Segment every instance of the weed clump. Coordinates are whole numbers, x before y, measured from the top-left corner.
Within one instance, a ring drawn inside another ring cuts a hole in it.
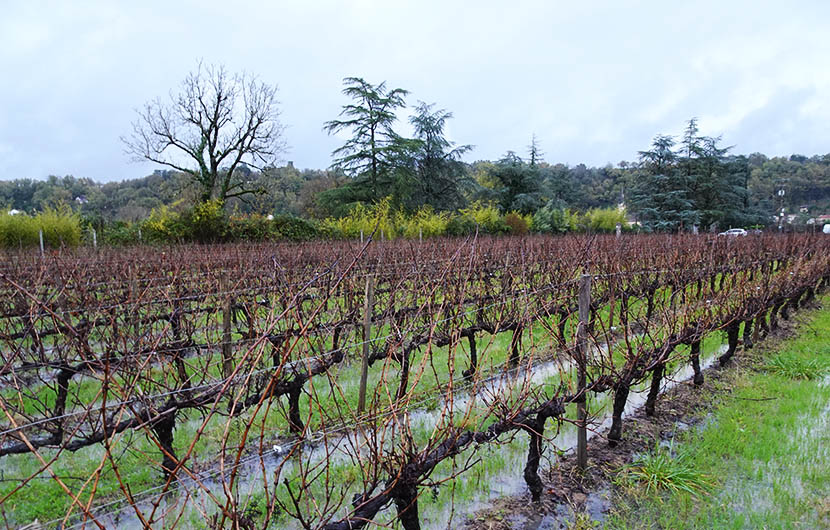
[[[695,469],[684,454],[672,455],[672,448],[658,447],[653,451],[639,456],[630,464],[622,468],[618,481],[630,488],[644,487],[643,495],[654,495],[666,491],[672,493],[684,492],[695,495],[708,491],[713,484],[709,477]]]
[[[767,371],[794,380],[814,380],[822,377],[827,370],[827,367],[817,359],[806,359],[787,353],[779,353],[768,362],[763,368]]]

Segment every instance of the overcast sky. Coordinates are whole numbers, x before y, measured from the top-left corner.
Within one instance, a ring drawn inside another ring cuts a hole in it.
[[[410,90],[409,105],[424,99],[454,113],[448,132],[453,141],[476,145],[467,160],[497,159],[509,149],[524,154],[534,132],[548,162],[597,165],[635,159],[657,133],[679,134],[688,118],[698,116],[702,134],[718,135],[738,153],[762,152],[769,155],[827,154],[830,117],[830,2],[696,1],[426,1],[170,1],[161,2],[0,0],[0,179],[71,175],[104,181],[141,177],[159,166],[130,162],[118,137],[128,133],[137,107],[158,96],[166,96],[200,61],[224,64],[229,71],[246,71],[278,86],[289,159],[299,168],[326,168],[339,141],[322,131],[322,122],[335,118],[346,101],[340,92],[344,76],[356,76]]]

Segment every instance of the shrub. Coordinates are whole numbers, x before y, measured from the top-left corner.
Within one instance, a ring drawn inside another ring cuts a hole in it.
[[[141,230],[142,234],[142,241],[147,242],[164,243],[182,241],[186,240],[187,232],[181,218],[181,214],[174,211],[171,206],[163,205],[152,210],[149,217],[138,226],[136,230]]]
[[[614,232],[618,223],[623,226],[627,226],[625,210],[611,207],[602,209],[598,208],[589,210],[585,215],[587,227],[591,230],[601,232]]]
[[[476,223],[472,217],[468,215],[457,215],[449,220],[446,227],[446,234],[453,236],[464,236],[474,234],[477,227]]]
[[[296,241],[301,241],[313,239],[321,235],[315,224],[310,221],[290,215],[278,215],[271,222],[272,233],[280,239],[288,239]]]
[[[232,240],[251,241],[265,241],[273,238],[272,229],[272,222],[262,215],[256,214],[254,215],[237,217],[233,215],[228,221],[228,229],[227,237]]]
[[[468,208],[461,210],[461,214],[469,216],[480,228],[483,231],[490,234],[500,234],[508,232],[509,228],[505,223],[497,207],[492,203],[483,203],[480,201],[476,201]]]
[[[39,240],[38,227],[35,219],[27,215],[21,214],[14,216],[3,213],[0,216],[0,244],[5,248],[23,248],[39,245]]]
[[[242,241],[261,241],[286,239],[298,241],[313,239],[321,235],[315,224],[310,221],[289,215],[279,215],[271,219],[259,214],[253,214],[248,216],[234,216],[229,219],[225,234],[225,240]]]
[[[139,241],[138,232],[140,224],[136,223],[128,223],[121,221],[116,221],[106,228],[103,233],[103,240],[106,244],[120,246],[134,244]]]
[[[562,233],[577,230],[579,226],[579,216],[567,209],[558,207],[554,203],[550,203],[539,210],[532,216],[532,227],[535,232],[544,233]]]
[[[322,223],[326,230],[336,237],[353,238],[358,238],[361,232],[367,237],[377,228],[376,238],[380,238],[381,230],[385,239],[391,239],[395,237],[396,233],[394,222],[391,215],[391,201],[388,197],[373,206],[367,206],[360,202],[350,210],[348,215],[338,218],[327,218]]]
[[[67,206],[59,209],[47,209],[37,215],[35,219],[39,227],[43,232],[45,245],[57,248],[63,246],[76,246],[80,244],[82,231],[79,214],[73,213]]]
[[[48,209],[34,216],[22,214],[11,216],[6,213],[0,214],[0,246],[7,248],[22,248],[38,246],[40,240],[39,231],[43,230],[44,245],[56,248],[63,246],[77,246],[81,240],[81,226],[80,217],[67,207],[55,209]]]
[[[420,235],[427,237],[439,236],[443,235],[447,232],[447,228],[450,218],[448,214],[441,212],[435,212],[431,206],[423,206],[410,217],[403,214],[399,213],[396,220],[401,232],[404,237],[412,238],[416,238]]]
[[[224,211],[224,205],[221,200],[215,199],[196,204],[182,215],[186,240],[203,243],[223,241],[228,233],[228,221]]]
[[[152,210],[150,216],[141,225],[143,240],[149,242],[167,243],[178,242],[188,242],[209,243],[222,241],[226,239],[229,231],[229,222],[225,214],[222,201],[215,199],[199,203],[180,213],[173,210],[177,203],[173,207],[165,206]]]
[[[529,230],[529,223],[521,216],[515,212],[511,212],[504,216],[504,223],[508,226],[511,233],[517,235],[525,235]]]

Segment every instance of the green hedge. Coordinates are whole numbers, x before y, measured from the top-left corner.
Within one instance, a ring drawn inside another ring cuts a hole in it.
[[[618,222],[625,226],[625,212],[614,208],[596,209],[580,214],[549,204],[531,216],[512,212],[503,215],[494,204],[479,202],[455,213],[437,212],[428,206],[410,214],[392,209],[388,199],[372,206],[359,204],[345,216],[316,222],[288,215],[268,216],[259,215],[227,215],[221,202],[212,200],[184,209],[178,204],[154,209],[146,220],[138,223],[117,222],[103,228],[102,241],[115,245],[142,243],[172,244],[186,242],[208,243],[243,241],[275,241],[282,240],[301,241],[325,238],[357,239],[361,232],[367,237],[377,227],[376,238],[386,239],[443,236],[466,236],[474,233],[489,234],[561,233],[575,231],[612,232]],[[53,247],[78,245],[81,239],[80,219],[67,209],[46,211],[34,217],[24,215],[10,216],[6,214],[0,216],[0,244],[6,248],[37,246],[39,229],[43,227],[46,244]]]
[[[268,241],[287,240],[300,241],[326,237],[327,232],[311,221],[288,215],[266,216],[257,214],[242,216],[227,216],[220,201],[208,201],[184,210],[176,211],[176,204],[172,207],[165,206],[152,211],[148,219],[138,223],[115,223],[104,230],[104,239],[108,244],[123,245],[139,243],[152,243],[169,244],[186,242],[207,243],[245,241]]]
[[[0,246],[11,249],[16,248],[27,248],[39,246],[39,232],[43,231],[45,247],[58,248],[62,246],[78,246],[81,241],[81,226],[80,217],[68,209],[50,209],[32,216],[26,214],[10,215],[4,212],[0,214]]]
[[[224,237],[229,240],[240,241],[262,241],[285,240],[301,241],[314,239],[322,236],[322,233],[313,222],[300,218],[288,215],[279,215],[270,219],[261,215],[253,215],[244,217],[231,217]]]

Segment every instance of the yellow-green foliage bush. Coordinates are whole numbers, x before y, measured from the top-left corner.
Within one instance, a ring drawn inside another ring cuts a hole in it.
[[[151,211],[150,216],[141,224],[142,234],[142,240],[150,242],[174,242],[183,240],[185,236],[185,232],[180,213],[172,209],[178,204],[174,204],[173,207],[165,205],[155,208]]]
[[[354,238],[360,237],[361,232],[367,237],[377,228],[378,232],[374,236],[379,239],[382,231],[384,238],[393,239],[398,233],[395,224],[395,216],[391,209],[391,200],[386,198],[375,205],[369,206],[360,203],[351,209],[348,215],[340,218],[328,218],[323,221],[323,228],[335,237]]]
[[[424,206],[411,216],[407,216],[402,213],[397,214],[397,224],[402,235],[407,238],[411,238],[440,236],[445,234],[447,230],[447,226],[450,220],[450,214],[443,212],[435,212],[431,206]]]
[[[3,212],[0,216],[0,244],[5,248],[18,248],[34,246],[38,245],[39,241],[38,227],[35,218],[26,215],[20,214],[13,216]]]
[[[593,231],[604,232],[614,232],[618,223],[623,226],[627,226],[626,219],[626,214],[624,209],[613,208],[595,208],[588,211],[585,215],[587,228]]]
[[[18,248],[35,247],[39,245],[39,231],[43,230],[44,244],[49,247],[58,248],[62,246],[77,246],[81,240],[81,234],[80,217],[69,209],[69,207],[54,209],[48,209],[34,216],[24,214],[12,215],[5,213],[0,214],[0,246],[7,248]]]
[[[216,199],[198,203],[192,208],[187,211],[181,216],[184,225],[185,237],[188,240],[198,242],[213,242],[222,241],[226,237],[228,229],[228,222],[225,214],[223,201]]]
[[[480,201],[476,201],[468,208],[460,210],[461,215],[470,217],[484,232],[492,234],[506,233],[509,229],[497,207],[492,203],[484,203]]]
[[[62,246],[76,246],[80,244],[82,231],[81,229],[80,216],[72,211],[67,207],[57,209],[48,209],[36,215],[35,219],[39,226],[43,231],[45,245],[55,248]]]
[[[152,210],[150,216],[142,224],[143,240],[147,242],[172,243],[177,242],[198,242],[202,243],[217,242],[227,239],[229,231],[229,221],[225,213],[223,201],[216,199],[199,203],[190,208],[180,212],[174,210],[180,203],[174,203],[173,207],[163,206]]]
[[[527,214],[519,214],[521,217],[525,222],[527,226],[529,231],[533,230],[533,214],[529,213]]]
[[[521,234],[526,233],[531,228],[533,219],[531,215],[510,214],[515,226],[509,226],[495,204],[478,201],[456,214],[445,212],[437,212],[430,206],[423,206],[413,214],[391,210],[391,200],[387,198],[373,206],[358,204],[345,217],[325,219],[319,226],[320,231],[333,237],[356,238],[362,233],[367,236],[378,227],[377,239],[382,229],[384,238],[391,239],[398,237],[412,238],[441,236],[446,235],[459,236],[473,234],[477,228],[480,233],[499,234],[511,232]]]

